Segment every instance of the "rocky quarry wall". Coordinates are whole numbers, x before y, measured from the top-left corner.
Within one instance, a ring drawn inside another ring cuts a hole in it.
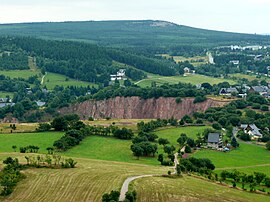
[[[60,109],[59,112],[62,114],[77,114],[83,119],[88,119],[89,117],[100,118],[104,118],[108,117],[122,119],[158,119],[156,118],[167,119],[173,117],[179,119],[186,115],[190,115],[196,112],[203,112],[211,107],[220,107],[225,105],[229,103],[228,101],[223,101],[208,99],[204,102],[193,104],[194,98],[183,98],[181,103],[176,103],[175,98],[169,98],[147,99],[143,99],[139,97],[118,97],[105,100],[89,100],[81,103],[77,103],[68,107]]]

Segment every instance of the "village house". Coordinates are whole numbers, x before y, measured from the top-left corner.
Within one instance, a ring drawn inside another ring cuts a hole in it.
[[[110,75],[111,79],[111,81],[120,80],[126,80],[125,71],[125,69],[120,69],[117,73],[116,75]]]
[[[228,63],[230,63],[234,65],[239,65],[240,61],[238,60],[233,60]]]
[[[239,92],[235,87],[232,87],[228,88],[222,88],[219,93],[220,95],[231,96],[232,94],[233,93],[238,94]]]
[[[252,139],[257,139],[262,137],[262,133],[261,135],[260,130],[255,124],[241,124],[240,129],[242,129],[245,133],[250,135]]]
[[[223,148],[222,147],[222,139],[220,134],[218,133],[209,133],[208,135],[207,146],[213,149]]]
[[[252,92],[256,92],[265,97],[268,97],[269,90],[270,90],[268,86],[251,86],[250,90],[248,91]]]

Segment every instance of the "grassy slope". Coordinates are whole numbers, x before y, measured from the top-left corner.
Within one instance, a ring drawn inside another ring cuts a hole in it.
[[[89,86],[93,86],[95,84],[88,82],[80,81],[69,78],[64,75],[52,73],[48,72],[44,79],[44,81],[43,85],[47,87],[49,90],[53,89],[56,85],[61,86],[67,87],[68,86],[81,86],[85,87]]]
[[[220,152],[208,150],[203,150],[198,152],[193,156],[198,157],[207,157],[211,159],[213,161],[217,168],[232,167],[236,167],[249,166],[261,164],[270,164],[270,152],[265,149],[265,148],[258,146],[250,144],[240,143],[240,147],[237,149],[227,153]]]
[[[265,80],[269,82],[270,82],[270,78],[263,76],[262,76],[259,78],[256,77],[256,75],[249,75],[237,73],[238,74],[230,74],[230,76],[235,77],[240,79],[244,79],[243,78],[250,80],[249,81],[256,80],[260,80],[259,81]]]
[[[16,145],[18,149],[17,150],[21,147],[32,145],[39,146],[40,148],[39,152],[43,153],[47,153],[46,148],[52,146],[54,141],[60,138],[63,134],[64,133],[58,132],[46,132],[42,133],[35,133],[11,134],[0,134],[0,152],[9,152],[13,151],[12,148],[13,145]]]
[[[161,85],[165,83],[174,84],[176,84],[180,82],[185,83],[190,83],[194,85],[199,84],[206,82],[210,83],[211,85],[220,83],[224,82],[228,82],[231,84],[235,84],[235,81],[227,79],[217,78],[210,77],[202,75],[194,74],[196,75],[189,74],[191,75],[185,76],[178,76],[166,77],[160,76],[154,75],[156,76],[151,75],[148,79],[140,80],[142,81],[137,82],[139,86],[144,87],[151,86],[152,81],[153,82],[155,82],[159,85]]]
[[[168,201],[172,202],[185,201],[218,201],[216,202],[225,201],[237,201],[241,202],[264,201],[269,201],[269,196],[267,196],[243,192],[214,184],[214,183],[186,176],[184,178],[172,179],[169,178],[153,177],[151,179],[147,178],[141,179],[134,181],[132,185],[138,193],[138,201],[143,201],[147,202],[153,201],[157,202]]]
[[[130,147],[132,143],[128,140],[121,140],[108,137],[104,137],[92,136],[87,138],[79,145],[71,149],[65,153],[65,155],[77,157],[89,158],[94,159],[108,160],[126,162],[143,164],[156,165],[161,164],[157,161],[157,157],[143,157],[138,160],[132,154]],[[179,137],[181,133],[186,133],[192,137],[196,137],[197,132],[201,132],[207,127],[184,127],[182,128],[175,128],[157,131],[156,133],[159,137],[166,138],[173,144],[177,147],[177,143],[176,141]],[[163,153],[162,146],[159,146],[159,153]]]
[[[100,201],[103,194],[112,190],[120,190],[121,187],[124,180],[129,176],[154,173],[159,174],[167,171],[162,167],[131,164],[115,162],[99,161],[95,160],[83,159],[75,159],[78,163],[76,169],[31,169],[24,171],[27,177],[27,178],[20,182],[13,193],[5,200],[8,201],[52,201],[61,201],[65,202],[70,201]],[[0,154],[0,159],[4,159],[4,156]]]

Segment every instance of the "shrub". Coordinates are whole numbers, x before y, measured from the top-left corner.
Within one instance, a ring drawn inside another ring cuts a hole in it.
[[[176,101],[177,105],[178,104],[182,102],[182,99],[179,97],[177,97],[175,101]]]
[[[269,109],[268,105],[262,105],[261,108],[262,111],[269,111]]]
[[[193,103],[197,103],[204,102],[207,98],[204,96],[196,96],[193,102]]]

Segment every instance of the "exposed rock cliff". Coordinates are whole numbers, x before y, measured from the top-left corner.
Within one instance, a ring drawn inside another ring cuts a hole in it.
[[[62,114],[67,114],[76,113],[82,118],[86,119],[90,117],[99,118],[103,118],[107,117],[123,119],[154,119],[158,118],[167,119],[173,117],[179,119],[187,114],[189,115],[195,112],[204,111],[211,107],[217,107],[225,105],[229,103],[225,101],[219,101],[211,99],[207,99],[205,102],[193,104],[194,98],[183,98],[181,103],[176,104],[175,98],[169,98],[147,99],[145,100],[138,97],[117,97],[111,99],[98,101],[96,100],[89,100],[82,103],[78,103],[66,108],[63,108],[58,111]]]

